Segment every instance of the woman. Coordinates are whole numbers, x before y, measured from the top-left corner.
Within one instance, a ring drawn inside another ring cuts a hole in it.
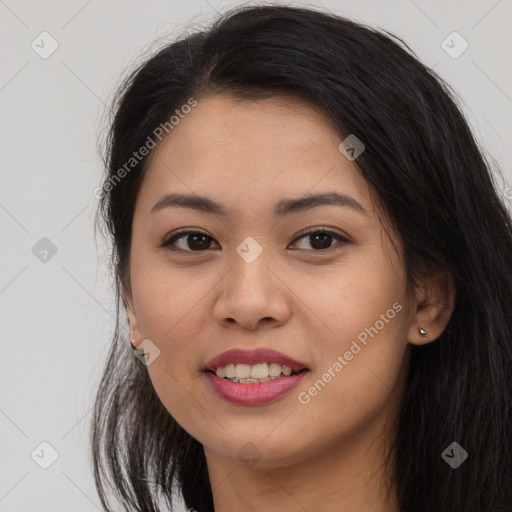
[[[100,213],[113,243],[112,261],[119,309],[126,311],[126,323],[118,321],[96,403],[92,432],[93,461],[98,493],[109,511],[108,485],[125,510],[157,511],[172,504],[172,492],[181,492],[188,508],[200,511],[264,510],[475,512],[511,510],[511,369],[512,239],[510,218],[494,186],[488,166],[446,85],[399,43],[380,32],[336,16],[303,8],[265,6],[234,9],[209,28],[166,46],[132,73],[119,92],[107,149],[107,172],[100,193]]]

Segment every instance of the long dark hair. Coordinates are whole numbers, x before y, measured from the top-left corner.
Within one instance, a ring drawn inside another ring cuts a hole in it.
[[[135,202],[147,166],[148,156],[128,169],[126,163],[181,106],[208,93],[226,93],[245,98],[262,98],[286,92],[322,108],[342,138],[354,133],[366,146],[356,162],[362,175],[370,183],[401,241],[408,281],[413,288],[423,265],[434,265],[451,274],[456,288],[456,302],[450,322],[439,340],[419,347],[413,345],[407,384],[394,441],[399,505],[403,512],[487,512],[511,509],[512,377],[512,222],[494,182],[496,175],[474,138],[448,85],[415,57],[405,43],[390,34],[332,14],[311,9],[267,5],[235,8],[216,19],[209,28],[166,45],[145,61],[125,80],[114,101],[111,127],[106,140],[105,162],[107,170],[99,197],[98,219],[113,243],[111,261],[117,300],[117,321],[106,367],[97,393],[91,431],[93,463],[96,485],[104,507],[110,511],[109,489],[125,510],[158,511],[160,499],[172,507],[172,492],[182,492],[187,506],[201,512],[214,510],[203,447],[174,420],[157,397],[145,366],[135,359],[118,317],[125,304],[123,288],[127,290],[132,220]],[[440,456],[454,440],[466,450],[469,459],[454,470]]]

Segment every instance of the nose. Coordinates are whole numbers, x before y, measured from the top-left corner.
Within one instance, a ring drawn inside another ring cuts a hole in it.
[[[274,269],[262,255],[250,264],[237,256],[235,256],[232,269],[220,285],[219,292],[214,308],[215,321],[224,327],[252,330],[263,328],[273,328],[285,324],[290,316],[291,307],[290,292],[285,282],[284,276],[274,267]]]

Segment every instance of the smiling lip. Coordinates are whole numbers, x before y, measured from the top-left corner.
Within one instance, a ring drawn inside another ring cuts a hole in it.
[[[289,357],[282,353],[268,348],[260,348],[255,350],[234,349],[224,352],[213,358],[204,369],[205,375],[209,383],[218,396],[232,403],[243,405],[259,405],[275,401],[292,389],[302,380],[309,371],[306,365]],[[264,382],[252,383],[238,383],[216,376],[215,371],[220,367],[224,367],[230,364],[243,364],[254,365],[262,362],[279,364],[288,366],[298,373]]]
[[[307,375],[308,371],[304,370],[299,373],[284,377],[264,382],[256,383],[238,383],[219,377],[210,371],[204,373],[211,386],[218,396],[232,403],[243,405],[260,405],[275,401],[283,396],[290,390],[297,386],[302,379]]]
[[[247,364],[252,365],[265,362],[270,363],[275,363],[288,366],[294,371],[298,372],[306,368],[306,365],[289,357],[282,353],[272,349],[266,348],[260,348],[251,350],[241,349],[233,349],[222,353],[210,360],[206,366],[205,371],[215,372],[217,368],[226,366],[229,364]]]

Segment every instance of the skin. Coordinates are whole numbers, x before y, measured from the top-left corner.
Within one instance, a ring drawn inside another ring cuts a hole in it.
[[[429,272],[412,296],[407,291],[399,239],[375,208],[370,188],[355,164],[338,150],[341,139],[321,112],[299,98],[280,96],[254,101],[212,95],[200,98],[197,105],[154,150],[137,199],[133,222],[130,271],[126,293],[128,319],[135,346],[149,339],[161,352],[147,368],[156,391],[167,410],[204,448],[217,512],[244,510],[387,512],[398,510],[393,472],[393,455],[385,462],[407,374],[410,346],[434,341],[445,329],[453,307],[454,291],[442,273]],[[306,364],[310,371],[301,384],[273,403],[253,406],[224,402],[211,388],[202,371],[208,360],[230,348],[272,347]],[[396,303],[403,307],[306,405],[299,402],[298,394],[307,390],[348,350],[361,332],[373,325]],[[272,216],[275,203],[313,193],[337,191],[359,201],[365,212],[329,204],[278,218]],[[232,214],[223,217],[189,209],[170,207],[151,215],[150,210],[165,193],[199,194],[223,204]],[[250,264],[235,250],[248,235],[257,241],[263,252]],[[175,250],[160,245],[180,228],[192,228],[209,236],[197,241],[187,235],[174,243]],[[349,240],[345,243],[334,237],[325,241],[302,235],[307,228],[326,229]],[[244,461],[238,453],[242,448],[254,454],[253,462]],[[420,336],[418,327],[425,328],[428,336]],[[389,234],[400,251],[394,250]]]

